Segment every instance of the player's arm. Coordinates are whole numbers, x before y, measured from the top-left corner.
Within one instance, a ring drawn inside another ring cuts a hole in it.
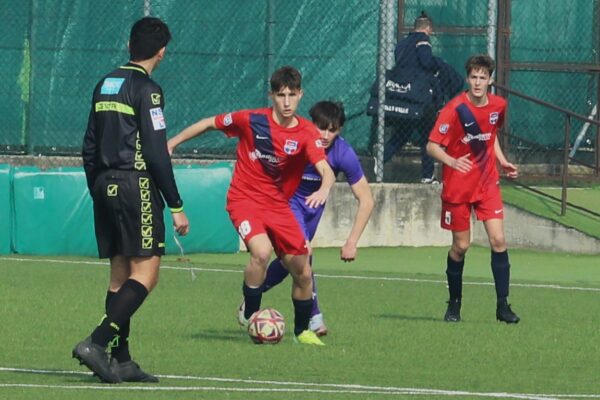
[[[149,86],[140,89],[139,110],[139,131],[142,147],[142,155],[153,180],[171,211],[175,230],[181,235],[186,235],[189,231],[189,222],[183,210],[183,202],[179,194],[174,175],[170,157],[167,150],[166,135],[166,126],[162,112],[164,107],[163,98],[160,88]],[[155,104],[152,97],[158,92],[160,96],[160,104]]]
[[[507,177],[513,179],[518,177],[518,168],[507,160],[503,152],[499,143],[498,136],[496,136],[494,144],[494,148],[497,159],[505,173]]]
[[[82,148],[82,153],[83,165],[86,177],[87,184],[91,194],[96,177],[96,146],[97,148],[95,133],[95,121],[93,107],[89,115],[87,128],[84,137]]]
[[[468,153],[458,158],[455,158],[449,155],[441,145],[437,143],[430,140],[427,144],[426,148],[428,155],[440,162],[448,166],[461,172],[465,173],[469,172],[472,168],[472,161],[469,159],[470,153]]]
[[[305,204],[312,208],[315,208],[324,204],[327,200],[331,188],[335,182],[335,176],[331,168],[325,159],[323,159],[314,164],[315,169],[320,175],[322,179],[321,185],[319,189],[307,197],[305,201]]]
[[[364,176],[350,187],[358,203],[358,206],[353,225],[346,241],[340,251],[340,256],[342,260],[347,262],[352,261],[356,258],[357,248],[357,244],[367,224],[374,207],[374,201],[368,182]]]
[[[195,137],[197,137],[208,131],[217,129],[215,115],[210,117],[204,118],[191,125],[187,127],[175,136],[167,141],[167,145],[169,154],[172,154],[177,146]]]

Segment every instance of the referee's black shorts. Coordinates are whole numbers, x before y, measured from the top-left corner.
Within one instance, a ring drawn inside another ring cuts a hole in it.
[[[162,197],[152,181],[149,173],[145,171],[133,171],[107,170],[101,172],[95,181],[92,194],[94,206],[94,216],[96,239],[100,258],[108,258],[118,255],[130,257],[147,257],[157,255],[161,256],[165,254],[165,229],[163,216],[164,204]]]

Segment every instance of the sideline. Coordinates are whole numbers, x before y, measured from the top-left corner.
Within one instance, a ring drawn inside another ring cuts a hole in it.
[[[600,395],[570,394],[538,394],[514,393],[476,392],[422,388],[385,387],[351,384],[323,384],[304,382],[271,381],[213,377],[169,375],[156,375],[164,379],[206,381],[239,384],[280,386],[301,386],[299,387],[228,387],[206,386],[161,386],[157,385],[137,386],[97,384],[65,385],[14,383],[0,383],[0,388],[26,388],[74,390],[135,391],[157,392],[162,391],[179,391],[183,392],[204,391],[235,392],[292,393],[325,393],[332,394],[411,395],[423,396],[424,395],[473,397],[536,400],[556,400],[578,398],[600,398]],[[22,368],[0,367],[0,372],[13,372],[46,375],[76,375],[91,376],[90,372],[32,369]]]
[[[345,275],[329,275],[316,273],[315,276],[321,278],[357,280],[392,281],[441,284],[445,285],[448,283],[444,280],[424,279],[377,276]],[[35,262],[57,264],[76,264],[106,266],[109,263],[98,261],[79,261],[69,260],[47,259],[17,258],[15,257],[0,257],[0,261]],[[581,291],[600,292],[600,288],[590,287],[565,286],[554,284],[530,284],[511,282],[511,287],[517,287],[547,289]],[[165,265],[161,265],[160,269],[165,269],[189,272],[191,270],[199,272],[232,273],[243,273],[242,269],[237,270],[225,269],[186,267],[182,267]],[[462,285],[485,286],[494,286],[493,282],[473,282],[465,281]]]

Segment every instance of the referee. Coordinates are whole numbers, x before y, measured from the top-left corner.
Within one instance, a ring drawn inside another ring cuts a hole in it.
[[[171,211],[175,230],[182,236],[189,232],[189,222],[183,211],[183,203],[178,192],[166,143],[166,126],[163,114],[164,100],[161,88],[149,76],[164,57],[166,47],[171,37],[168,26],[158,18],[144,17],[132,26],[129,43],[130,62],[103,77],[95,87],[87,130],[84,137],[82,153],[88,188],[93,199],[96,237],[100,258],[110,258],[111,269],[110,282],[105,303],[105,313],[96,329],[73,349],[73,356],[95,373],[101,380],[108,383],[131,382],[159,382],[156,377],[145,372],[132,360],[128,346],[130,319],[157,283],[161,256],[165,254],[163,210],[166,202]],[[106,355],[110,347],[111,360]]]

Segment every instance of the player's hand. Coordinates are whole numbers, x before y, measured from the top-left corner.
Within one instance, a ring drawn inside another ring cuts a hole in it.
[[[340,258],[345,262],[350,262],[354,261],[356,257],[357,249],[356,244],[347,241],[344,245],[340,250]]]
[[[321,206],[325,204],[328,198],[329,192],[328,190],[318,189],[320,190],[318,190],[314,192],[306,198],[305,203],[307,205],[311,208],[315,208]]]
[[[167,147],[169,155],[172,156],[173,152],[175,151],[176,145],[174,144],[172,139],[169,139],[167,143]]]
[[[501,166],[505,173],[507,178],[512,179],[516,179],[518,176],[518,170],[516,166],[514,164],[510,163],[505,163],[507,164],[501,165]]]
[[[467,154],[462,156],[458,158],[456,158],[451,162],[450,167],[459,171],[465,173],[469,172],[472,168],[472,161],[469,159],[470,153]]]
[[[173,213],[171,214],[173,219],[173,225],[175,230],[180,236],[184,236],[188,234],[189,232],[189,222],[187,217],[184,212],[179,212],[177,213]]]

